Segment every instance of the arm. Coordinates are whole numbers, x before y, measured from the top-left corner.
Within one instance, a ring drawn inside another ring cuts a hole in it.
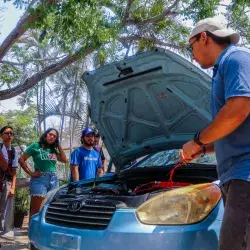
[[[72,173],[73,181],[79,181],[79,175],[78,166],[76,165],[71,164],[70,166]]]
[[[41,176],[42,172],[40,171],[38,171],[32,172],[28,166],[26,162],[26,161],[30,156],[24,153],[23,156],[22,154],[18,161],[23,170],[31,177],[37,177]]]
[[[223,65],[222,72],[224,80],[224,86],[225,98],[226,102],[217,115],[211,124],[205,129],[201,132],[200,137],[200,141],[206,144],[216,141],[226,136],[231,133],[241,125],[249,115],[250,111],[250,82],[249,84],[250,74],[249,67],[250,59],[249,55],[243,52],[235,52],[230,55]]]
[[[105,174],[107,171],[107,162],[105,158],[103,161],[102,159],[103,171]]]
[[[9,196],[11,197],[15,195],[16,181],[16,172],[17,168],[13,168],[11,169],[12,175],[12,182],[11,187],[9,191]]]
[[[103,175],[103,169],[102,168],[98,168],[98,174],[97,172],[98,176],[98,177],[102,177]]]
[[[57,155],[57,160],[63,163],[66,163],[67,161],[66,155],[63,149],[60,144],[58,145],[59,155]]]
[[[15,195],[16,183],[16,178],[18,166],[18,153],[15,149],[15,156],[12,162],[11,175],[12,173],[12,180],[11,187],[9,191],[9,195],[10,197]]]
[[[101,147],[100,153],[102,162],[103,171],[104,173],[107,172],[107,162],[102,149]]]
[[[241,125],[249,115],[250,111],[250,97],[236,96],[238,97],[233,97],[228,99],[226,103],[219,112],[211,124],[200,133],[200,141],[204,144],[208,144],[213,143],[218,140],[226,136],[231,133]],[[198,155],[202,148],[193,141],[191,141],[183,145],[183,150],[184,154],[180,156],[182,160],[189,160],[193,159],[193,157]],[[208,149],[212,150],[213,148]]]
[[[74,150],[71,154],[70,159],[70,167],[72,174],[73,181],[79,181],[80,176],[79,175],[80,158],[79,154],[79,150],[78,149]]]
[[[102,177],[103,175],[103,168],[102,164],[101,157],[98,157],[98,163],[96,164],[98,164],[97,168],[98,166],[97,173],[98,177]]]
[[[238,96],[240,97],[233,97],[227,100],[226,104],[223,107],[210,125],[200,133],[200,141],[205,144],[207,144],[213,142],[222,138],[226,136],[232,132],[243,123],[250,113],[250,97],[242,97]]]

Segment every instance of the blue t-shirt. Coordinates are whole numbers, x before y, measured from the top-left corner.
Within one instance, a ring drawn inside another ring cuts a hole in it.
[[[72,152],[70,159],[70,164],[79,166],[78,167],[79,175],[79,180],[89,179],[94,178],[98,176],[97,174],[98,168],[102,168],[102,165],[101,158],[100,154],[93,149],[91,150],[86,149],[83,147],[79,147]],[[70,182],[71,181],[73,181],[73,178],[71,174]]]
[[[214,74],[212,83],[211,104],[212,113],[213,119],[217,114],[229,98],[239,96],[246,97],[250,97],[250,50],[238,47],[235,45],[230,45],[219,57],[214,67]],[[238,128],[228,135],[221,139],[215,142],[215,149],[217,161],[217,169],[221,185],[230,180],[231,179],[238,179],[250,181],[250,115]]]

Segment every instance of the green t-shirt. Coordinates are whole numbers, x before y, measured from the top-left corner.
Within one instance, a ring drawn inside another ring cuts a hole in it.
[[[38,142],[34,142],[25,150],[25,154],[32,157],[34,162],[34,167],[36,171],[39,170],[40,170],[43,172],[54,172],[56,171],[56,167],[57,157],[55,153],[51,153],[51,149],[45,149],[45,150],[41,147],[40,146]]]

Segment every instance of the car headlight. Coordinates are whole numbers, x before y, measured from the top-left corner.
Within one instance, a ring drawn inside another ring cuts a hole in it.
[[[58,190],[62,188],[63,187],[59,187],[54,189],[50,191],[49,191],[45,197],[45,198],[42,203],[40,209],[39,213],[45,204],[46,205],[50,203],[56,194]]]
[[[182,188],[175,189],[156,196],[150,199],[137,208],[136,212],[137,216],[140,221],[145,224],[156,225],[176,225],[197,223],[207,217],[217,204],[219,202],[221,195],[220,189],[217,185],[210,183],[206,184],[202,184],[194,185]]]

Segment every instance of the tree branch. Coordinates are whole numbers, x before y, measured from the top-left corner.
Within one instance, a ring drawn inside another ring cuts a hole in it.
[[[132,5],[135,0],[128,0],[128,3],[125,10],[123,21],[123,26],[126,24],[127,20],[129,17],[129,13]]]
[[[21,63],[8,61],[6,60],[2,60],[1,59],[0,64],[7,64],[13,66],[13,65],[17,66],[21,66],[26,65],[30,63],[37,62],[43,62],[47,61],[45,62],[54,61],[62,58],[65,56],[60,56],[60,57],[40,59],[34,59],[26,61]]]
[[[0,100],[5,100],[16,96],[23,93],[24,92],[33,87],[40,81],[45,78],[55,73],[73,63],[81,58],[86,56],[90,54],[94,51],[94,48],[88,48],[84,53],[78,52],[71,56],[68,56],[63,59],[57,63],[51,65],[45,68],[41,71],[33,75],[25,80],[23,84],[17,86],[9,89],[0,91]]]
[[[153,42],[158,45],[163,46],[165,46],[176,49],[181,49],[185,48],[185,46],[181,46],[169,43],[168,43],[161,41],[158,39],[151,37],[132,36],[127,36],[129,37],[120,37],[118,40],[122,43],[134,41],[146,40],[147,41]]]
[[[15,42],[24,34],[27,29],[27,27],[26,25],[31,23],[35,21],[36,20],[38,16],[34,15],[27,15],[29,16],[20,19],[16,26],[3,42],[1,46],[0,47],[0,60],[4,59],[3,58]]]
[[[2,43],[2,44],[0,47],[0,60],[4,59],[3,58],[15,42],[29,29],[28,26],[28,24],[30,24],[34,22],[39,16],[35,14],[25,14],[19,21],[16,26],[6,38]],[[46,0],[46,3],[48,4],[52,3],[51,4],[55,3],[56,0]]]
[[[39,1],[37,0],[32,0],[27,7],[27,8],[24,14],[23,13],[23,17],[26,17],[29,13],[30,9],[34,7],[33,6]]]

